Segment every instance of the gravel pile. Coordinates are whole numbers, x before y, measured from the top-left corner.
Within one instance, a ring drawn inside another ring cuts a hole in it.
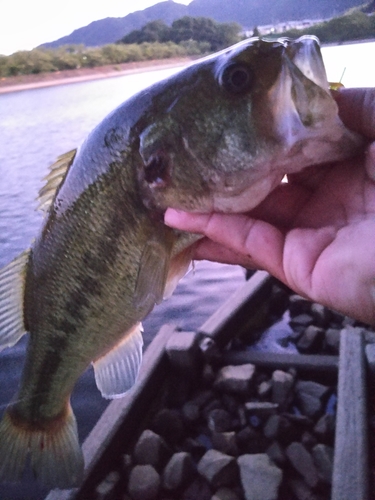
[[[181,332],[169,347],[172,364],[170,379],[159,410],[151,416],[147,426],[136,440],[134,447],[123,455],[121,467],[112,473],[96,488],[96,500],[329,500],[331,495],[336,409],[336,380],[334,376],[306,375],[292,368],[287,370],[261,368],[251,364],[221,366],[216,355],[211,358],[208,349],[205,358],[198,348],[195,332]],[[293,343],[302,354],[339,354],[340,330],[356,326],[365,327],[350,319],[317,304],[313,304],[276,286],[273,291],[268,314],[288,324],[288,333],[280,342]],[[246,348],[242,339],[232,342],[235,349]],[[374,345],[374,330],[366,330],[368,341]]]

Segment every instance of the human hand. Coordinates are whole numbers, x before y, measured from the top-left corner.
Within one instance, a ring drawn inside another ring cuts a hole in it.
[[[165,213],[165,223],[172,227],[206,236],[196,244],[194,258],[241,265],[247,268],[265,269],[296,292],[304,296],[366,323],[375,324],[375,89],[343,89],[335,95],[340,111],[341,118],[348,127],[364,135],[371,141],[361,156],[336,164],[313,167],[289,177],[288,182],[279,186],[257,207],[247,214],[191,214],[170,209]]]

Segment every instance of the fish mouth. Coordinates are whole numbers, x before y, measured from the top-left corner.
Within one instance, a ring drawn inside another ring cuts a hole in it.
[[[318,40],[314,35],[306,35],[296,40],[292,40],[285,38],[277,40],[285,46],[285,54],[289,61],[308,79],[329,93],[329,86]]]

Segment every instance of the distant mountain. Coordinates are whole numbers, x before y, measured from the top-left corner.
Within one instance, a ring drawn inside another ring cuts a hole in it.
[[[132,13],[122,18],[108,18],[96,21],[74,31],[69,35],[52,42],[43,44],[42,47],[49,48],[55,48],[63,45],[74,44],[83,44],[87,46],[99,46],[115,42],[133,30],[139,29],[149,22],[160,19],[169,25],[175,20],[186,15],[196,17],[209,17],[220,22],[236,21],[246,29],[251,29],[257,26],[287,21],[307,19],[322,19],[340,15],[349,9],[363,4],[363,0],[234,0],[194,0],[187,6],[168,0],[156,4],[146,9]]]
[[[146,9],[132,13],[122,18],[107,18],[93,22],[86,26],[73,31],[70,35],[61,38],[55,41],[43,44],[41,47],[48,48],[55,48],[63,45],[78,44],[83,44],[87,46],[99,46],[115,42],[133,30],[139,29],[146,24],[159,18],[168,24],[170,24],[175,20],[187,14],[187,6],[169,0],[154,5]]]

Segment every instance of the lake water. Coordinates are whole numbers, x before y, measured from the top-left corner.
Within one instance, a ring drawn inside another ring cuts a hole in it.
[[[29,246],[42,222],[42,216],[35,211],[37,192],[43,184],[42,179],[57,156],[76,147],[105,115],[135,92],[176,71],[168,69],[114,78],[0,95],[0,268]],[[238,267],[201,262],[196,264],[195,273],[190,273],[179,285],[173,297],[156,308],[144,323],[147,345],[164,322],[173,322],[186,329],[195,329],[244,282],[244,270]],[[347,87],[360,86],[375,86],[375,74],[370,67],[375,54],[375,42],[323,48],[329,81],[338,81],[346,67],[343,82]],[[73,395],[72,402],[82,441],[93,427],[107,403],[100,395],[95,386],[92,371],[88,370],[79,381]],[[3,351],[0,355],[0,414],[16,391],[24,358],[26,339],[22,339],[14,348]],[[44,498],[45,492],[36,486],[31,477],[21,486],[0,486],[0,500],[38,500]]]

